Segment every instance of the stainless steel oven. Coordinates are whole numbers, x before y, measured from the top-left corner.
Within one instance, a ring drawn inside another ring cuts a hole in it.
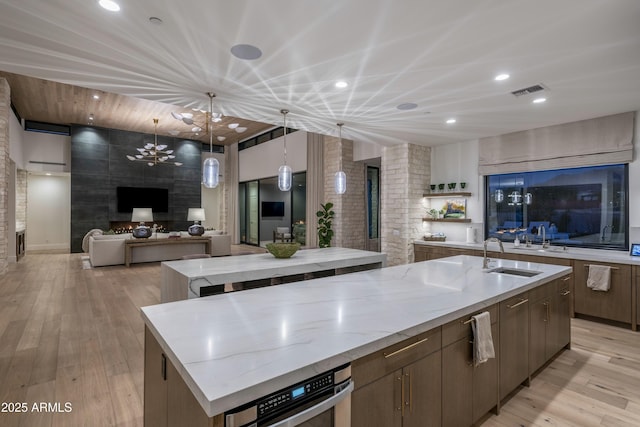
[[[349,427],[351,423],[351,393],[353,389],[350,365],[345,365],[315,376],[309,379],[284,388],[272,394],[255,400],[225,413],[225,427],[260,427],[264,426],[283,427],[301,426],[306,427]]]

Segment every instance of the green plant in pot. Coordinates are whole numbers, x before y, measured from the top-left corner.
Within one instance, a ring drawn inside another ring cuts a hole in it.
[[[331,247],[331,240],[333,236],[332,225],[332,221],[336,213],[332,209],[334,203],[328,202],[325,204],[321,204],[322,209],[317,211],[316,214],[318,218],[318,227],[317,231],[318,233],[319,247],[322,248]]]

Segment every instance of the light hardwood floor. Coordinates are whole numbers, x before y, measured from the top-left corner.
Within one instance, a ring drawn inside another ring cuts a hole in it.
[[[0,409],[14,412],[0,412],[0,426],[143,426],[143,340],[144,328],[138,307],[159,303],[160,263],[137,264],[128,269],[123,266],[83,269],[80,254],[28,254],[19,263],[10,265],[10,272],[0,278]],[[484,426],[640,426],[640,334],[629,330],[575,319],[572,325],[572,349],[563,353],[544,371],[534,378],[530,388],[524,388],[504,405],[500,414],[485,421]],[[27,403],[26,412],[15,413],[15,404]],[[49,406],[48,411],[38,412],[41,402]]]

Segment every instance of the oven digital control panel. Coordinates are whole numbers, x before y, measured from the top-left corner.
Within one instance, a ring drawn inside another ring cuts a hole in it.
[[[248,402],[225,413],[225,427],[233,427],[266,426],[280,417],[284,417],[291,413],[299,412],[316,405],[324,400],[341,392],[351,384],[351,364],[346,364],[279,390],[264,397]]]
[[[329,372],[313,378],[302,383],[300,383],[261,399],[257,402],[258,416],[260,418],[271,413],[275,412],[293,405],[298,401],[302,400],[333,388],[334,384],[334,372]]]

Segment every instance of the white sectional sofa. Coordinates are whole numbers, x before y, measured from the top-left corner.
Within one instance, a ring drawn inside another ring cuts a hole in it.
[[[115,235],[90,235],[89,240],[89,254],[91,265],[95,267],[102,266],[125,264],[125,240],[133,238],[131,234],[117,234]],[[162,261],[179,259],[185,255],[203,252],[203,244],[195,242],[193,244],[139,247],[132,254],[131,263]],[[231,236],[219,231],[206,231],[204,236],[211,236],[211,256],[222,256],[231,255]],[[169,233],[159,233],[154,235],[149,239],[168,239]],[[188,236],[188,232],[180,232],[184,237]]]

